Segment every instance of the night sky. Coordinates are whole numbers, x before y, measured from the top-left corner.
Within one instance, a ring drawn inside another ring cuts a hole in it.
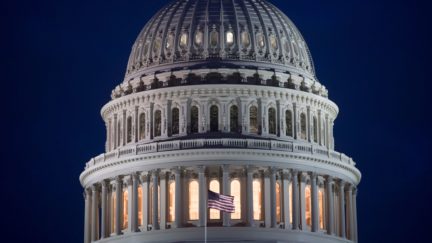
[[[154,13],[165,4],[168,0],[152,1],[99,0],[85,1],[72,1],[46,0],[34,1],[2,0],[0,4],[0,34],[1,124],[2,132],[1,161],[1,221],[2,239],[10,237],[16,242],[82,242],[84,205],[81,186],[78,178],[88,160],[104,151],[105,127],[100,115],[100,109],[110,98],[111,90],[122,81],[131,47],[140,30]],[[290,17],[303,34],[314,58],[318,79],[328,88],[330,98],[340,107],[340,113],[335,123],[336,150],[353,157],[363,175],[358,194],[358,216],[359,238],[361,242],[424,242],[432,229],[432,202],[427,199],[432,197],[431,123],[431,40],[429,36],[431,28],[430,8],[425,1],[383,1],[373,0],[353,1],[271,0]]]

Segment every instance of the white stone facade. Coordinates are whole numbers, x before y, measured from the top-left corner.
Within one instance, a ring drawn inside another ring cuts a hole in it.
[[[272,5],[262,0],[234,0],[229,2],[204,0],[181,0],[172,2],[160,11],[144,28],[133,47],[124,81],[113,90],[111,101],[103,107],[101,113],[107,129],[106,152],[90,160],[79,178],[84,188],[85,208],[84,242],[204,242],[204,226],[208,226],[208,242],[357,242],[356,190],[362,176],[351,158],[334,150],[333,125],[339,111],[335,103],[328,99],[328,91],[315,77],[311,56],[301,35],[289,19]],[[236,212],[232,214],[214,212],[206,207],[208,189],[235,197]],[[216,12],[222,22],[213,21],[212,17]],[[184,26],[177,30],[174,26]]]

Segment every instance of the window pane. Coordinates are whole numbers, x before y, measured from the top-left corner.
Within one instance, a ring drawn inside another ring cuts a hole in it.
[[[139,121],[139,140],[141,140],[145,138],[145,113],[141,113],[143,114],[140,114]]]
[[[276,214],[277,222],[281,222],[281,189],[280,184],[278,181],[275,186],[276,186]]]
[[[289,110],[287,110],[286,113],[286,134],[287,136],[291,136],[292,138],[293,134],[293,127],[292,112]]]
[[[129,116],[127,119],[127,143],[130,143],[132,140],[132,117]]]
[[[254,220],[262,220],[262,188],[261,181],[258,179],[257,179],[253,181],[253,214]]]
[[[300,116],[301,130],[301,138],[305,140],[306,140],[307,136],[306,125],[306,116],[303,112]]]
[[[128,193],[127,189],[124,189],[123,194],[123,222],[122,229],[127,229],[128,225]]]
[[[231,219],[241,219],[241,188],[240,181],[237,179],[236,179],[231,182],[231,195],[234,196],[234,200],[235,212],[231,214]]]
[[[161,112],[162,111],[158,110],[155,112],[154,125],[154,136],[156,137],[161,136]]]
[[[198,113],[198,107],[194,106],[192,106],[191,109],[191,133],[198,133],[198,125],[199,127],[198,120],[199,118]]]
[[[218,107],[214,105],[210,107],[210,131],[213,132],[217,132],[218,130],[218,117],[219,119],[218,112]]]
[[[189,220],[198,220],[199,218],[199,185],[197,181],[191,181],[189,184]]]
[[[258,111],[256,106],[251,106],[249,110],[249,131],[252,133],[258,133],[258,118],[257,120]]]
[[[276,135],[276,112],[275,108],[269,108],[268,113],[268,118],[269,134],[273,134]]]
[[[173,108],[172,111],[172,135],[180,134],[179,133],[179,109],[177,108]]]
[[[182,33],[180,39],[180,46],[183,50],[184,49],[187,47],[188,43],[188,34],[186,33]]]
[[[141,226],[142,224],[142,220],[143,212],[142,207],[143,197],[143,193],[142,188],[140,185],[138,188],[138,225]]]
[[[306,224],[309,226],[311,226],[311,189],[310,185],[307,185],[305,189],[305,212]]]
[[[248,47],[250,46],[250,37],[248,32],[247,31],[243,31],[241,37],[242,35],[242,43],[243,47],[247,48]]]
[[[233,32],[229,31],[226,34],[226,41],[228,46],[231,47],[234,43],[234,36]]]
[[[234,105],[230,107],[230,131],[233,132],[239,132],[238,129],[238,107]]]
[[[292,187],[292,183],[290,183],[289,186],[289,201],[290,199],[289,207],[290,223],[291,225],[293,221],[293,205],[292,201],[293,203]]]
[[[111,221],[111,232],[115,232],[115,223],[117,216],[118,218],[116,211],[116,194],[114,190],[111,197],[111,216],[112,214]]]
[[[324,191],[321,187],[319,190],[318,201],[319,199],[319,225],[320,229],[324,229]]]
[[[220,193],[220,185],[219,181],[214,179],[213,181],[212,179],[209,185],[209,189],[214,192],[219,193]],[[209,212],[210,218],[211,219],[220,219],[220,211],[215,209],[210,209],[210,214]]]
[[[318,128],[317,119],[315,116],[313,119],[313,130],[314,142],[318,142]]]
[[[175,181],[171,181],[169,185],[169,196],[168,201],[169,199],[168,214],[168,221],[171,222],[175,221]]]

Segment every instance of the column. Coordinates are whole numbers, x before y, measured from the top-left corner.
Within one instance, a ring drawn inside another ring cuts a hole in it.
[[[340,199],[339,208],[340,212],[339,214],[340,218],[339,223],[340,221],[340,236],[344,238],[346,237],[345,214],[345,197],[344,193],[345,183],[342,181],[340,181],[339,188],[339,201]]]
[[[294,170],[293,172],[292,170],[292,192],[293,198],[292,202],[293,206],[293,225],[292,225],[294,230],[295,230],[299,229],[300,223],[300,209],[299,190],[298,180],[299,181],[298,173],[299,175],[298,171]]]
[[[229,165],[223,165],[222,168],[223,172],[222,181],[222,194],[227,195],[231,195],[230,191],[229,180]],[[223,226],[227,227],[230,226],[231,214],[229,213],[224,212],[222,213],[223,221]]]
[[[93,185],[92,188],[92,216],[91,223],[92,221],[91,228],[91,240],[94,241],[98,240],[99,239],[98,230],[98,189],[96,185]]]
[[[347,238],[351,240],[353,240],[353,234],[354,236],[353,227],[353,221],[352,202],[353,201],[352,194],[352,185],[348,185],[346,189],[346,205],[347,229]]]
[[[318,197],[317,179],[317,175],[314,173],[312,173],[311,176],[311,192],[312,220],[312,232],[317,232],[319,228],[319,216]]]
[[[277,223],[276,204],[276,169],[274,168],[270,168],[270,197],[271,215],[271,222],[270,226],[273,228],[277,227]]]
[[[124,185],[127,189],[127,205],[123,205],[127,210],[127,226],[126,230],[130,232],[132,232],[132,214],[133,216],[132,208],[133,194],[132,189],[133,191],[132,179],[130,175],[124,177]]]
[[[207,224],[206,220],[207,206],[207,185],[205,177],[205,166],[199,166],[198,176],[199,182],[199,227],[203,227]]]
[[[353,213],[353,229],[354,235],[353,240],[354,242],[358,242],[357,222],[357,209],[356,204],[357,192],[357,188],[354,188],[353,193],[353,199],[352,203],[353,207],[352,211]]]
[[[334,225],[334,202],[333,187],[334,181],[333,183],[333,178],[330,176],[329,175],[326,179],[326,194],[327,204],[327,232],[329,235],[333,235],[335,234]]]
[[[307,229],[306,219],[305,212],[306,205],[305,194],[305,189],[307,177],[307,174],[305,173],[301,173],[299,174],[300,186],[300,194],[299,192],[300,198],[300,227],[303,231]]]
[[[283,189],[283,212],[284,218],[283,218],[285,229],[289,229],[290,227],[290,205],[291,205],[290,201],[291,199],[289,193],[289,185],[291,178],[291,174],[288,172],[290,171],[283,171],[282,177],[283,183],[282,187]]]
[[[163,171],[165,172],[161,172],[160,177],[160,221],[160,229],[166,229],[167,219],[167,215],[166,211],[167,207],[167,172]]]
[[[264,194],[263,192],[264,198],[263,197],[264,205],[264,224],[266,228],[270,228],[272,225],[273,217],[272,219],[273,206],[274,208],[272,193],[272,186],[270,181],[271,173],[270,168],[265,171],[264,172],[264,176],[263,180],[264,184]]]
[[[153,208],[152,209],[152,220],[153,230],[159,230],[158,213],[158,186],[159,176],[159,172],[158,170],[154,170],[152,173],[153,188],[152,195],[152,204]]]
[[[254,210],[253,209],[253,178],[254,168],[250,166],[247,166],[246,168],[247,172],[246,187],[246,199],[247,197],[246,204],[247,208],[246,219],[246,225],[252,227],[256,226],[255,225],[253,215]]]
[[[90,243],[91,241],[91,209],[92,199],[91,190],[90,190],[86,188],[84,191],[85,205],[84,225],[84,243]]]
[[[108,230],[109,225],[108,220],[108,212],[109,208],[107,207],[108,201],[108,182],[106,181],[102,181],[101,204],[101,238],[105,238],[108,237],[108,233],[109,229]]]
[[[180,111],[179,118],[179,135],[182,136],[186,136],[188,132],[188,125],[190,117],[190,113],[189,98],[184,98],[180,99],[180,108],[179,113]]]
[[[182,212],[183,208],[182,203],[182,188],[181,171],[181,167],[178,167],[173,169],[174,174],[175,178],[175,221],[173,227],[176,228],[181,228],[182,226]]]
[[[115,234],[117,235],[121,235],[122,233],[122,229],[123,209],[123,185],[122,178],[120,177],[116,177],[115,181],[116,189],[116,201],[115,199],[116,207],[115,227]]]
[[[131,191],[132,197],[132,203],[131,201],[132,206],[131,210],[129,214],[131,215],[130,227],[130,231],[133,232],[137,232],[138,230],[138,187],[139,181],[138,174],[134,173],[133,175],[132,173],[132,193]]]
[[[146,172],[142,172],[140,176],[142,191],[142,221],[141,223],[142,227],[142,231],[148,231],[148,227],[149,221],[148,223],[149,215],[149,184],[148,179],[149,181],[148,173]]]

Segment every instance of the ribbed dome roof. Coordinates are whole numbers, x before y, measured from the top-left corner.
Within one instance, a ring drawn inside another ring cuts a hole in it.
[[[146,24],[133,45],[127,68],[126,79],[142,75],[146,75],[188,67],[242,67],[271,69],[314,76],[314,66],[307,46],[300,33],[288,17],[273,5],[264,0],[175,0],[164,7]]]

